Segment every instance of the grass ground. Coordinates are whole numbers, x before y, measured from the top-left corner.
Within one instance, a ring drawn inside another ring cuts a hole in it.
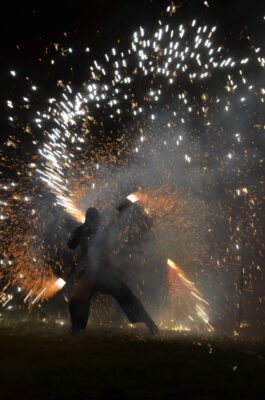
[[[46,400],[69,399],[97,399],[104,389],[114,385],[124,390],[131,399],[246,399],[265,398],[265,351],[261,343],[243,343],[230,340],[205,339],[177,334],[162,333],[161,337],[151,339],[138,330],[123,331],[110,328],[92,329],[79,337],[72,337],[65,328],[50,329],[40,327],[36,329],[31,327],[19,329],[19,325],[14,329],[7,326],[0,328],[0,398],[5,400],[14,399]]]

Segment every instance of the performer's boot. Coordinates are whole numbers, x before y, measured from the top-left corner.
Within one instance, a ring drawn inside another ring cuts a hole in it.
[[[145,323],[150,332],[151,336],[152,334],[153,336],[158,335],[159,331],[159,329],[152,319],[148,316],[145,320]]]
[[[81,331],[81,330],[85,330],[87,323],[89,315],[89,302],[85,302],[74,297],[73,296],[70,300],[69,305],[69,310],[71,322],[71,328],[73,333],[77,333]]]
[[[146,325],[152,335],[156,335],[160,332],[158,328],[147,312],[143,306],[141,302],[133,293],[127,285],[118,277],[116,277],[114,283],[111,284],[105,292],[113,296],[118,302],[132,324],[133,323],[141,322]]]

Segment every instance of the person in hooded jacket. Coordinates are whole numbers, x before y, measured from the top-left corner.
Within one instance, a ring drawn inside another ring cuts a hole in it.
[[[131,323],[136,323],[141,322],[145,323],[151,334],[158,334],[158,328],[145,309],[140,301],[125,283],[122,279],[117,269],[113,266],[107,253],[108,251],[107,241],[110,228],[102,228],[100,222],[100,214],[96,208],[91,207],[87,209],[84,223],[74,230],[68,242],[68,248],[75,250],[79,245],[81,254],[77,263],[77,279],[69,303],[69,310],[72,328],[73,333],[85,330],[89,317],[90,302],[93,294],[97,292],[110,295],[116,300],[129,319]]]

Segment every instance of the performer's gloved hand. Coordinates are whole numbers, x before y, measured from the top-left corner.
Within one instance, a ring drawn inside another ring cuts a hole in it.
[[[119,212],[125,211],[124,210],[129,208],[133,203],[129,200],[127,198],[125,199],[120,203],[119,204],[116,208]]]

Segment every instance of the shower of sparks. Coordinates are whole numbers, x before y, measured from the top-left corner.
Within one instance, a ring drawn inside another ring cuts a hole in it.
[[[179,263],[183,262],[186,267],[204,255],[207,250],[207,246],[201,233],[200,226],[200,218],[204,213],[203,208],[204,204],[194,199],[186,192],[182,193],[179,189],[174,191],[166,186],[162,186],[158,188],[153,188],[140,192],[133,193],[134,199],[137,199],[137,204],[142,207],[146,215],[151,216],[153,223],[152,230],[159,243],[160,251],[165,257],[169,252],[174,254],[174,258],[178,260]],[[193,243],[192,248],[186,243]],[[200,211],[200,217],[198,217],[198,211]]]
[[[249,37],[244,56],[239,57],[215,38],[217,27],[202,24],[195,19],[179,24],[176,20],[176,6],[168,6],[168,15],[152,32],[140,27],[134,32],[128,45],[115,45],[99,60],[93,59],[92,51],[87,47],[83,50],[86,57],[87,80],[78,88],[62,79],[55,82],[62,95],[39,101],[42,83],[29,80],[25,92],[7,99],[8,119],[14,130],[22,130],[32,141],[22,141],[20,133],[9,135],[1,150],[1,176],[0,221],[1,225],[0,278],[3,284],[0,300],[4,306],[12,301],[14,288],[19,287],[25,295],[24,300],[34,304],[52,295],[61,286],[54,284],[57,275],[53,272],[54,263],[60,270],[64,268],[60,260],[54,261],[52,255],[58,248],[45,248],[44,242],[48,223],[52,225],[54,210],[62,209],[78,222],[83,222],[88,199],[93,203],[101,204],[98,195],[103,186],[110,193],[118,189],[117,170],[122,175],[133,165],[139,165],[136,178],[143,187],[141,176],[150,168],[150,184],[126,198],[133,202],[139,200],[146,213],[156,217],[156,232],[163,232],[165,246],[180,248],[177,264],[188,265],[188,252],[192,259],[199,259],[205,234],[212,250],[204,264],[230,273],[231,266],[240,267],[244,261],[244,285],[253,292],[264,261],[264,247],[262,237],[262,197],[264,200],[263,158],[259,149],[264,143],[264,109],[265,89],[259,85],[264,77],[265,57],[263,50]],[[176,264],[169,260],[168,264],[194,298],[197,315],[210,327],[209,318],[204,309],[204,300],[193,284]],[[75,49],[54,42],[52,46],[54,57],[49,62],[52,66],[70,58]],[[203,230],[194,217],[203,206],[210,216]],[[20,76],[17,68],[8,73],[14,81]],[[54,196],[49,198],[49,206],[42,210],[47,192]],[[248,258],[243,258],[242,247],[247,242]],[[265,298],[258,292],[258,312]],[[26,121],[19,116],[18,109],[25,111]],[[187,187],[194,188],[195,195],[187,194]],[[178,227],[179,231],[178,241],[172,234]],[[214,236],[219,230],[218,226],[222,226],[219,240]],[[239,290],[237,278],[235,282],[235,291]],[[41,103],[41,110],[34,109]]]
[[[212,332],[214,329],[210,323],[208,314],[206,308],[209,304],[202,296],[198,289],[196,288],[195,284],[188,279],[184,271],[170,259],[168,259],[167,264],[169,268],[168,276],[169,288],[169,293],[173,309],[176,308],[177,298],[179,298],[186,303],[185,310],[190,310],[190,315],[185,316],[192,321],[196,320],[193,315],[195,312],[201,321],[206,325],[209,332]],[[170,273],[173,269],[174,274]]]

